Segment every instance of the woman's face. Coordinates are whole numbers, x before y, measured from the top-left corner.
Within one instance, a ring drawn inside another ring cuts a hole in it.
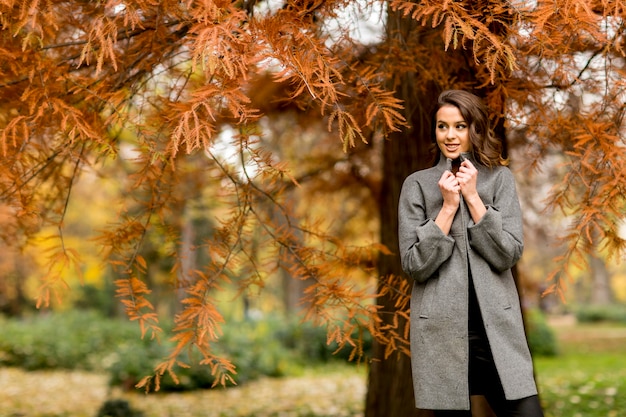
[[[439,148],[444,156],[451,159],[456,159],[460,157],[461,153],[470,152],[472,147],[469,135],[469,125],[463,118],[460,111],[456,106],[450,105],[444,105],[436,112],[436,141]]]

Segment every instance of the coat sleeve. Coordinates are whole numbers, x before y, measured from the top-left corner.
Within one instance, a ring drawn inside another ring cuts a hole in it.
[[[407,179],[403,185],[399,201],[398,213],[399,221],[399,245],[402,268],[411,278],[420,283],[429,279],[437,270],[452,254],[455,242],[451,237],[445,235],[432,218],[428,218],[423,193],[416,180]]]
[[[470,247],[479,254],[498,272],[502,272],[513,267],[520,258],[523,251],[523,238],[522,215],[513,175],[508,168],[503,168],[495,183],[493,204],[487,205],[487,211],[479,222],[468,227],[468,235]]]

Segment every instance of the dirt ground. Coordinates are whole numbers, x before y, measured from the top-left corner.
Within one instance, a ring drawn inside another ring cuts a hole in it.
[[[313,375],[275,379],[261,379],[236,388],[206,390],[188,393],[163,394],[123,393],[117,390],[108,390],[106,376],[88,373],[55,371],[47,372],[27,372],[12,368],[0,368],[0,417],[95,417],[101,405],[108,399],[126,399],[134,409],[142,411],[145,417],[204,417],[273,416],[288,417],[301,415],[318,416],[354,417],[362,415],[363,400],[366,391],[365,372],[363,368],[341,366],[335,373],[331,368],[326,375],[317,372]]]

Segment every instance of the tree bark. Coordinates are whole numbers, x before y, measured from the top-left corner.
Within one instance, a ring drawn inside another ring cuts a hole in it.
[[[592,304],[599,305],[606,305],[613,302],[614,298],[610,282],[611,282],[611,275],[603,258],[596,253],[591,253],[588,258],[589,266],[589,271],[591,275],[591,289],[590,300]]]
[[[401,185],[405,177],[425,160],[424,141],[409,136],[398,135],[385,144],[385,148],[383,153],[385,162],[381,200],[381,218],[386,219],[385,224],[381,231],[381,242],[394,251],[394,255],[381,255],[379,262],[379,272],[381,276],[394,275],[402,275],[397,249],[397,204]],[[384,347],[377,343],[374,349],[374,359],[370,368],[365,417],[424,416],[430,415],[419,411],[415,407],[411,373],[410,358],[406,355],[397,353],[384,360]],[[386,297],[380,297],[377,302],[383,307],[382,317],[385,322],[386,316],[384,312],[394,310],[393,301]]]
[[[398,241],[398,201],[402,184],[407,175],[415,171],[430,166],[432,161],[430,149],[430,123],[428,119],[438,93],[433,91],[423,96],[418,96],[413,86],[415,82],[415,74],[407,74],[398,95],[403,98],[407,109],[418,108],[409,118],[413,127],[394,134],[384,143],[383,154],[383,171],[380,201],[380,217],[384,220],[380,234],[381,242],[392,251],[392,255],[381,255],[379,259],[379,276],[403,275],[397,247]],[[410,361],[409,356],[399,353],[394,354],[389,358],[384,360],[384,346],[376,344],[374,348],[374,360],[370,367],[368,391],[366,401],[365,417],[407,417],[411,416],[424,417],[432,415],[432,413],[415,409]],[[377,303],[383,307],[381,317],[387,324],[392,316],[384,313],[395,311],[394,301],[387,297],[380,297]],[[421,107],[421,103],[429,103],[428,108]]]

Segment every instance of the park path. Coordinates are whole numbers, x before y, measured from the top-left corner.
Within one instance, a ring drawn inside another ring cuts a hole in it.
[[[365,367],[340,365],[335,369],[328,365],[325,374],[317,370],[299,377],[265,378],[237,387],[180,393],[159,394],[125,393],[118,390],[110,390],[107,385],[107,376],[73,371],[41,371],[27,372],[14,368],[0,368],[0,417],[48,417],[52,416],[77,417],[95,417],[102,403],[108,399],[123,399],[128,401],[134,409],[142,411],[145,417],[295,417],[303,415],[312,416],[361,417],[366,389]]]

